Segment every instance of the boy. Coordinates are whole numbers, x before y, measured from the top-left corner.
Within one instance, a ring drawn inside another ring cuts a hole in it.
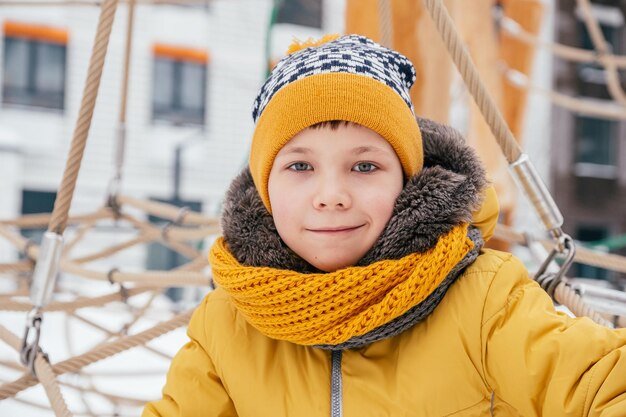
[[[233,183],[227,195],[223,219],[224,236],[211,248],[210,259],[218,289],[207,296],[190,321],[188,332],[191,340],[174,358],[161,400],[147,405],[143,416],[505,416],[626,416],[626,330],[609,330],[584,319],[572,319],[554,311],[551,300],[529,277],[522,264],[509,254],[482,249],[483,241],[491,236],[497,216],[497,203],[478,160],[454,130],[414,116],[408,92],[416,77],[408,59],[363,37],[352,35],[299,46],[279,63],[259,92],[252,115],[256,123],[249,166]]]

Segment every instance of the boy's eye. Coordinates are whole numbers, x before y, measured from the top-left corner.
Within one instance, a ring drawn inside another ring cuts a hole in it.
[[[310,164],[303,162],[297,162],[292,164],[288,167],[290,170],[297,171],[304,171],[311,170],[312,168]]]
[[[353,171],[354,170],[358,172],[372,172],[376,170],[377,168],[374,164],[367,162],[360,162],[353,167]]]

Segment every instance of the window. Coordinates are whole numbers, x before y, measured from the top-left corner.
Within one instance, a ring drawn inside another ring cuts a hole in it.
[[[276,21],[276,23],[287,23],[317,28],[321,28],[322,18],[322,0],[279,0]]]
[[[617,151],[617,125],[615,121],[579,116],[576,120],[575,168],[577,175],[594,177],[613,178],[617,175],[616,159]]]
[[[582,63],[577,65],[577,69],[579,77],[578,84],[579,93],[584,96],[598,98],[608,100],[612,99],[607,88],[606,71],[602,65],[595,63]],[[600,21],[600,27],[604,38],[608,44],[609,53],[620,54],[620,46],[621,26],[624,22],[619,9],[602,6],[594,6],[595,13]],[[593,42],[584,22],[578,22],[579,47],[590,50],[595,50]],[[614,18],[610,18],[616,13],[607,13],[609,12],[615,12],[620,16],[621,22]]]
[[[167,271],[189,262],[189,259],[183,255],[173,250],[159,242],[153,242],[148,245],[148,251],[146,263],[147,270],[163,270]],[[201,202],[193,201],[185,201],[178,199],[153,199],[153,200],[174,205],[178,207],[187,207],[192,210],[198,212],[202,211],[202,206]],[[172,287],[165,292],[173,301],[179,301],[182,297],[182,288]],[[168,222],[165,219],[150,215],[149,221],[164,228]],[[201,244],[201,241],[196,244]]]
[[[64,109],[67,31],[38,26],[9,22],[4,23],[4,49],[3,94],[2,99],[3,103],[54,109]]]
[[[619,27],[615,27],[602,24],[599,24],[604,38],[609,45],[610,52],[619,52]],[[579,21],[580,46],[581,48],[591,50],[595,49],[592,39],[584,23]]]
[[[188,124],[203,125],[205,121],[206,83],[208,55],[205,51],[188,48],[175,47],[164,45],[154,45],[153,102],[153,120],[161,120],[183,125]]]
[[[207,12],[211,12],[213,7],[212,0],[203,0],[201,1],[197,0],[192,2],[187,3],[183,2],[173,2],[169,5],[183,9],[198,9],[203,10]]]
[[[591,3],[596,4],[608,6],[616,8],[620,8],[619,7],[620,0],[591,0]]]
[[[607,227],[601,226],[579,225],[576,230],[576,240],[583,242],[593,242],[605,239],[610,235]],[[576,277],[585,278],[604,279],[608,279],[608,271],[604,269],[583,264],[574,263],[572,267],[571,274]]]
[[[43,213],[51,213],[53,209],[56,196],[56,192],[26,190],[22,190],[22,197],[21,212],[23,215]],[[42,238],[47,228],[22,228],[21,233],[23,236],[37,244],[40,244]]]

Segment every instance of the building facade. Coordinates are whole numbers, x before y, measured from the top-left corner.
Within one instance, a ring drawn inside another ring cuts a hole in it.
[[[137,4],[134,15],[127,102],[126,133],[120,193],[136,197],[185,205],[210,215],[218,214],[224,193],[231,180],[245,165],[253,127],[251,112],[253,100],[267,73],[268,62],[280,58],[293,38],[319,37],[322,33],[343,31],[343,0],[288,0],[279,4],[271,0],[193,0],[189,5]],[[9,218],[29,213],[50,212],[61,179],[80,105],[99,14],[99,7],[72,4],[51,6],[0,6],[0,162],[1,187],[0,218]],[[93,211],[105,203],[116,166],[128,12],[128,4],[120,2],[116,15],[90,133],[72,206],[73,214]],[[180,261],[164,261],[158,252],[146,265],[151,269],[168,269]],[[14,259],[19,255],[1,242],[0,262]],[[125,260],[138,267],[136,260],[146,256],[134,253]]]
[[[613,253],[626,254],[626,243],[622,237],[626,234],[626,120],[603,118],[577,113],[555,106],[553,110],[551,166],[552,190],[565,217],[564,230],[578,240]],[[607,74],[603,67],[597,64],[572,62],[554,58],[554,86],[557,91],[581,99],[599,108],[616,104],[607,87]],[[626,12],[626,0],[599,0],[591,2],[592,11],[613,54],[626,55],[626,31],[624,27]],[[593,49],[593,44],[575,0],[559,0],[556,15],[556,39],[559,43],[585,49]],[[571,274],[578,277],[607,279],[622,287],[626,281],[626,276],[587,266],[576,265]],[[626,72],[622,69],[620,73],[622,89],[626,89]]]

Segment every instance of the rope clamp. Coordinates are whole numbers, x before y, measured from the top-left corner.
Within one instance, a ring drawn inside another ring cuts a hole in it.
[[[570,267],[574,260],[576,251],[574,240],[569,235],[562,233],[558,238],[553,249],[544,261],[535,275],[535,279],[554,301],[554,294],[557,287],[564,279],[565,274]],[[556,260],[557,256],[564,259],[557,272],[547,272],[550,264]]]
[[[35,360],[38,353],[43,353],[39,345],[41,330],[42,315],[39,309],[35,308],[28,314],[26,326],[20,354],[20,360],[30,371],[36,377],[35,366]]]
[[[34,269],[30,295],[31,302],[36,309],[40,309],[46,306],[52,297],[52,292],[56,282],[59,263],[63,247],[63,237],[56,233],[48,231],[44,235],[42,239],[38,258]]]
[[[555,239],[559,239],[561,234],[560,229],[563,224],[563,217],[546,186],[543,182],[540,175],[527,154],[521,154],[517,160],[508,166],[514,179],[520,189],[522,189],[528,198],[546,229],[552,234]]]

